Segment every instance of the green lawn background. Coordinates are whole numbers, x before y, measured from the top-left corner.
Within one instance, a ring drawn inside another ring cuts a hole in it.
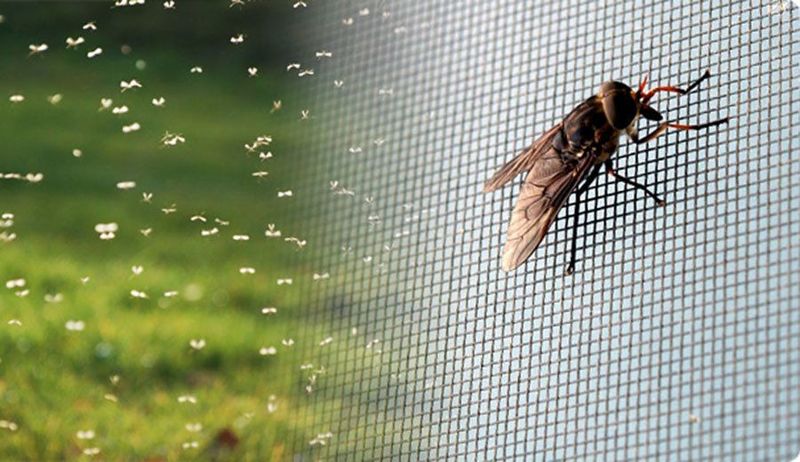
[[[16,431],[1,429],[0,450],[3,460],[56,460],[84,458],[83,449],[97,447],[101,460],[178,460],[215,458],[215,435],[227,428],[241,440],[228,457],[232,460],[288,459],[295,439],[310,441],[318,431],[296,417],[306,412],[301,333],[314,338],[315,326],[302,325],[299,282],[313,273],[297,245],[263,236],[268,223],[274,223],[284,236],[303,238],[303,197],[277,199],[277,192],[292,189],[300,168],[312,153],[304,151],[300,110],[308,106],[301,91],[274,65],[261,65],[258,77],[249,78],[242,61],[216,56],[205,60],[164,48],[121,52],[118,45],[104,43],[104,53],[94,61],[86,58],[91,43],[73,51],[54,41],[42,56],[27,56],[29,37],[3,36],[0,65],[0,138],[3,142],[0,172],[43,172],[40,184],[0,179],[0,212],[14,213],[15,241],[0,244],[0,282],[24,277],[29,294],[23,298],[0,286],[0,419],[16,424]],[[260,135],[271,135],[273,158],[262,162],[243,147]],[[128,106],[131,112],[120,116],[98,110],[102,96]],[[117,238],[102,242],[93,229],[97,223],[118,222]],[[186,144],[165,148],[159,141],[166,131],[183,134]],[[120,93],[119,81],[140,80],[143,88]],[[65,329],[67,320],[83,320],[86,329],[78,332]],[[139,121],[142,130],[123,135],[121,126]],[[116,183],[131,180],[138,184],[133,191],[118,190]],[[188,345],[191,339],[204,339],[207,345],[197,352]],[[82,441],[76,433],[93,429],[96,438]],[[276,346],[275,356],[260,356],[260,347]],[[162,96],[167,100],[164,108],[154,107],[149,100]],[[132,298],[130,290],[146,291],[149,299]],[[45,295],[62,295],[61,303],[46,303]],[[261,315],[261,307],[278,307],[276,315]],[[201,237],[201,230],[218,227],[218,235]],[[250,242],[233,241],[233,234],[249,234]],[[254,275],[240,275],[239,267],[255,267]],[[257,169],[270,171],[263,180],[251,176]],[[277,285],[277,278],[294,278],[294,285]],[[61,93],[62,101],[54,106],[46,97]],[[196,397],[197,404],[177,402],[184,395]],[[203,430],[192,433],[185,426],[200,422]],[[25,101],[15,104],[7,98],[24,94]],[[142,192],[153,193],[151,204],[142,201]],[[142,275],[133,276],[133,265],[144,267]],[[172,299],[161,295],[172,289],[180,294]],[[189,73],[192,66],[203,66],[203,74]],[[167,215],[160,209],[174,205],[177,211]],[[230,222],[228,227],[213,223],[215,217]],[[268,405],[272,394],[278,407],[272,412]],[[200,213],[208,223],[189,220]],[[297,343],[289,348],[281,343],[290,338]],[[279,111],[271,111],[276,100],[283,102]],[[138,230],[153,228],[148,238]],[[76,148],[83,152],[79,159],[71,153]],[[195,441],[199,448],[182,448]]]

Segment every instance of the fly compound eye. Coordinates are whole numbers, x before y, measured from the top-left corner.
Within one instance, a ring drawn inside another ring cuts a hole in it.
[[[630,92],[616,91],[604,95],[602,99],[602,106],[607,119],[612,126],[618,130],[622,130],[629,126],[636,116],[638,111],[636,103],[633,96]]]

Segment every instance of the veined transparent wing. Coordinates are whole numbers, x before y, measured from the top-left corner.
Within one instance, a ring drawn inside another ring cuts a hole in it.
[[[508,235],[502,258],[502,266],[505,271],[511,271],[523,263],[536,249],[572,191],[593,163],[594,156],[586,154],[574,161],[564,161],[556,149],[551,147],[537,157],[524,182],[508,228]]]
[[[521,152],[515,157],[500,168],[484,185],[484,192],[491,192],[503,186],[515,177],[521,172],[530,170],[538,158],[551,147],[551,142],[553,137],[561,128],[563,124],[559,123],[533,142],[529,148]]]

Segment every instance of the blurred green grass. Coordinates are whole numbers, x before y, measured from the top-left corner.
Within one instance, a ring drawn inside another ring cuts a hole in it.
[[[81,458],[83,448],[98,447],[103,460],[164,460],[213,459],[213,442],[218,431],[230,428],[240,439],[229,460],[280,460],[289,458],[294,437],[309,441],[316,434],[302,422],[304,376],[300,348],[282,346],[281,340],[291,338],[300,343],[300,284],[277,286],[277,278],[307,278],[312,272],[301,251],[281,239],[266,239],[264,229],[272,222],[287,236],[302,237],[302,198],[277,199],[277,191],[291,189],[304,160],[299,115],[304,96],[266,68],[255,78],[248,78],[244,68],[204,67],[203,74],[189,74],[195,63],[167,51],[124,55],[110,48],[97,60],[55,46],[43,56],[26,56],[26,45],[4,42],[7,54],[0,62],[0,139],[4,140],[0,172],[42,172],[45,180],[36,184],[0,179],[0,213],[13,212],[16,241],[0,244],[0,282],[25,277],[30,293],[23,298],[0,286],[0,418],[18,424],[16,432],[1,430],[0,451],[3,460],[60,460]],[[266,133],[273,136],[273,159],[262,162],[243,147]],[[95,223],[118,222],[117,238],[101,242],[94,230]],[[131,112],[121,116],[98,110],[101,97],[113,98],[115,106],[126,104]],[[159,141],[166,131],[183,134],[186,144],[165,148]],[[120,93],[119,81],[137,78],[144,88]],[[84,320],[86,329],[78,333],[65,329],[67,320]],[[92,429],[97,434],[94,440],[77,440],[76,431]],[[118,190],[115,183],[130,180],[138,184],[134,191]],[[137,121],[142,130],[123,135],[121,126]],[[206,347],[196,352],[189,346],[190,339],[205,339]],[[276,346],[276,356],[259,355],[261,346]],[[264,317],[259,310],[265,306],[278,307],[278,314]],[[197,404],[178,403],[180,395],[195,395]],[[201,432],[190,432],[184,427],[193,421],[203,424]],[[24,94],[26,101],[13,105],[7,98],[13,94]],[[62,294],[61,303],[46,303],[45,295]],[[164,109],[151,105],[151,98],[166,97]],[[201,229],[220,228],[218,235],[201,237]],[[250,234],[250,242],[232,241],[233,234]],[[277,411],[266,409],[270,395],[276,395]],[[259,181],[251,172],[268,169],[269,176]],[[131,297],[133,289],[147,292],[148,300]],[[243,265],[257,269],[253,276],[238,273]],[[63,94],[60,104],[49,104],[48,95]],[[182,450],[182,443],[198,441],[198,449]],[[145,272],[135,277],[130,267],[141,264]],[[189,220],[197,213],[207,218],[207,224]],[[160,209],[174,204],[178,211],[166,215]],[[141,200],[144,191],[153,193],[152,204]],[[275,99],[283,102],[281,111],[271,113]],[[229,227],[212,223],[216,217],[230,222]],[[172,289],[180,293],[172,299],[161,295]],[[314,335],[314,327],[305,325],[302,332]],[[78,159],[71,154],[76,147],[84,153]],[[153,228],[148,238],[138,230]],[[22,326],[6,324],[16,318]]]

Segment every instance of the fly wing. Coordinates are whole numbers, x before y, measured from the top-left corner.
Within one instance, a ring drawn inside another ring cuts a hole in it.
[[[515,177],[521,172],[530,170],[536,161],[551,145],[552,138],[561,128],[563,124],[559,123],[544,134],[539,138],[528,148],[520,153],[515,157],[500,168],[484,185],[484,192],[491,192],[503,186]]]
[[[525,179],[508,228],[508,235],[502,258],[502,266],[505,271],[510,271],[521,265],[536,249],[570,194],[592,164],[593,156],[585,155],[577,161],[565,162],[556,149],[552,147],[540,155]]]

